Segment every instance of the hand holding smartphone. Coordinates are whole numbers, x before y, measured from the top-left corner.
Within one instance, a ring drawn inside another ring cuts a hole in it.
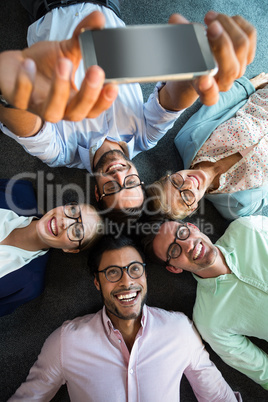
[[[98,30],[84,30],[79,37],[85,69],[96,64],[104,69],[106,77],[105,82],[122,83],[163,81],[178,80],[188,80],[203,75],[215,75],[217,71],[216,63],[211,52],[204,27],[200,24],[186,24],[180,25],[169,24],[147,25],[131,26]]]

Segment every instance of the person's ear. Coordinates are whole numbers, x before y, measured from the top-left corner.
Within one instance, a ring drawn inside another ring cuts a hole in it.
[[[98,187],[95,183],[95,197],[97,202],[99,202],[100,199],[100,195],[98,189]]]
[[[176,274],[184,272],[183,271],[183,269],[174,267],[175,266],[168,265],[170,266],[166,266],[166,268],[169,272],[174,273]]]
[[[96,273],[94,279],[94,284],[97,290],[100,291],[100,285],[96,275]]]
[[[101,201],[100,200],[100,196],[101,196],[99,191],[98,186],[99,185],[95,184],[95,197],[97,202]]]
[[[189,227],[194,229],[195,230],[200,231],[200,229],[198,227],[191,223],[187,222],[187,226],[189,226]]]
[[[80,251],[80,249],[62,249],[63,252],[68,253],[79,253]]]

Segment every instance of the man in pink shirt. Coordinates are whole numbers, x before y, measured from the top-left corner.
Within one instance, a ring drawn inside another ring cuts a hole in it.
[[[101,240],[94,255],[90,254],[90,267],[94,276],[95,287],[101,292],[104,304],[103,309],[95,314],[91,314],[66,322],[47,339],[37,361],[31,369],[26,381],[19,388],[10,401],[51,400],[62,384],[66,383],[71,401],[91,401],[128,402],[144,401],[148,402],[179,401],[180,381],[184,373],[193,389],[198,401],[220,402],[242,401],[240,393],[234,393],[210,359],[192,323],[183,313],[167,311],[146,306],[147,284],[144,259],[131,240],[125,237],[115,239],[108,237]]]

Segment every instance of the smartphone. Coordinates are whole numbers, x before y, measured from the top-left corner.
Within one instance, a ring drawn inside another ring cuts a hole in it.
[[[201,75],[214,75],[217,71],[216,63],[211,52],[204,27],[199,23],[178,25],[169,24],[147,25],[138,25],[116,28],[110,28],[99,30],[84,30],[79,37],[80,44],[85,70],[92,65],[99,65],[105,72],[106,78],[105,82],[123,83],[164,81],[173,80],[189,80]]]

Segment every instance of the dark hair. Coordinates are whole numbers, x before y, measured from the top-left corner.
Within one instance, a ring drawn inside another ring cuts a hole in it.
[[[178,220],[167,219],[167,217],[159,215],[154,221],[153,218],[150,222],[152,229],[148,235],[144,236],[141,240],[142,246],[146,256],[152,262],[162,265],[164,264],[164,261],[157,257],[155,254],[153,247],[153,242],[161,227],[164,223],[171,221],[177,222],[183,224],[185,224],[185,222]]]
[[[127,208],[123,210],[119,209],[114,209],[107,213],[105,213],[105,217],[106,217],[110,220],[119,223],[126,223],[130,219],[137,220],[141,217],[143,210],[143,203],[142,205],[134,208]]]
[[[119,223],[126,223],[129,219],[133,219],[138,220],[141,216],[143,212],[145,199],[146,199],[146,194],[143,187],[142,185],[143,199],[140,205],[136,207],[126,208],[122,209],[116,208],[111,209],[107,212],[104,211],[107,209],[104,198],[98,201],[98,209],[103,212],[103,216],[106,217],[112,221]],[[99,188],[98,190],[98,194],[99,192]]]
[[[153,249],[153,242],[160,229],[160,228],[167,220],[164,218],[157,218],[159,219],[150,222],[150,223],[154,229],[155,230],[150,230],[150,233],[145,236],[142,237],[141,242],[144,252],[146,256],[150,261],[158,264],[163,265],[163,261],[156,256]]]
[[[125,247],[132,247],[137,250],[141,257],[144,263],[145,258],[143,253],[141,249],[137,246],[131,238],[123,235],[116,238],[110,235],[104,235],[90,252],[88,258],[88,266],[92,275],[96,275],[98,271],[99,265],[103,254],[107,251],[118,250]]]

